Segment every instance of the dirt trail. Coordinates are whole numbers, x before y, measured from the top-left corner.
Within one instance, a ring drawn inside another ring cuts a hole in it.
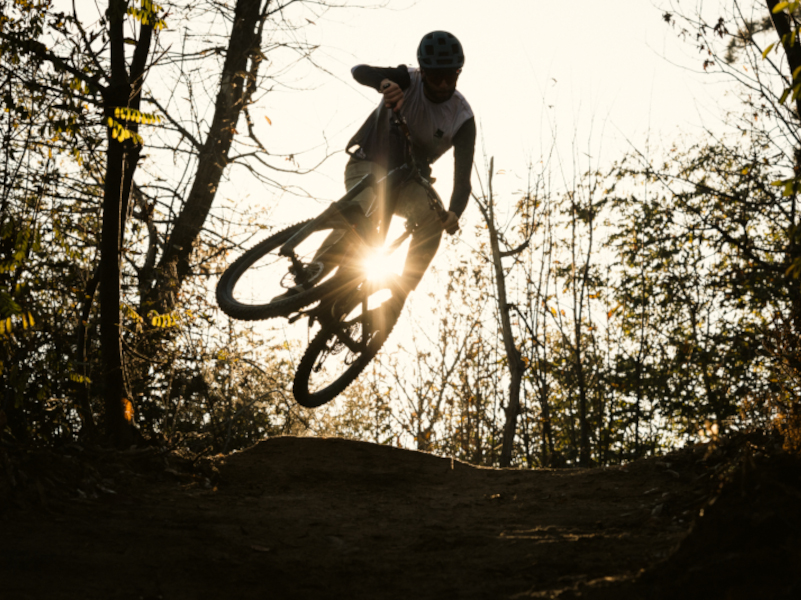
[[[76,457],[63,468],[17,469],[34,493],[32,502],[17,500],[0,514],[0,596],[5,599],[128,599],[401,598],[484,599],[544,597],[665,597],[681,576],[665,571],[670,562],[653,566],[674,554],[708,496],[709,467],[698,452],[687,451],[661,460],[642,460],[625,467],[588,470],[503,470],[478,468],[430,454],[340,439],[276,438],[206,465],[207,476],[164,467],[145,469],[134,455],[117,454],[88,466]],[[784,581],[776,597],[796,588]],[[52,490],[67,490],[74,480],[78,486],[60,496]],[[663,568],[662,580],[646,579]]]

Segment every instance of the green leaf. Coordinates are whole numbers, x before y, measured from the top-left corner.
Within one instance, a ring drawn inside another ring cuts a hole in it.
[[[789,2],[784,1],[786,2],[781,2],[779,3],[773,8],[772,13],[776,14],[777,13],[783,10],[789,6]]]
[[[764,59],[766,58],[768,53],[774,48],[775,44],[776,43],[771,43],[764,51],[762,54],[762,58]]]

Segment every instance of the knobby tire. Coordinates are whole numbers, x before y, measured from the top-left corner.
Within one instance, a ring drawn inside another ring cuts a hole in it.
[[[400,313],[388,310],[385,304],[374,310],[383,313],[384,327],[376,333],[374,338],[369,342],[367,347],[358,357],[338,378],[322,389],[312,392],[309,388],[309,381],[312,371],[321,353],[327,351],[329,341],[335,337],[337,332],[343,325],[339,322],[331,322],[322,327],[310,343],[298,366],[293,383],[293,393],[297,402],[305,407],[310,408],[318,407],[330,401],[345,390],[358,376],[366,367],[375,356],[388,338],[398,320]]]
[[[219,307],[229,316],[241,320],[256,320],[286,316],[322,298],[332,288],[331,279],[324,281],[320,284],[289,297],[271,301],[263,304],[250,304],[239,301],[234,296],[234,289],[238,281],[249,268],[261,258],[279,248],[298,231],[310,221],[308,220],[296,224],[275,234],[248,250],[226,269],[219,281],[216,290],[216,296]],[[325,229],[326,225],[321,225],[321,229]]]

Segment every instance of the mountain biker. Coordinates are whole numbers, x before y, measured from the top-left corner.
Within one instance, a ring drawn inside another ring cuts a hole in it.
[[[417,51],[418,69],[402,65],[391,69],[358,64],[352,70],[353,77],[359,83],[373,88],[383,95],[382,101],[348,143],[347,151],[350,156],[345,172],[346,189],[350,189],[370,172],[379,179],[403,161],[392,122],[393,110],[406,119],[413,142],[412,150],[423,176],[430,179],[430,165],[449,149],[454,147],[454,184],[446,218],[442,221],[430,208],[425,188],[410,179],[399,188],[395,211],[416,226],[413,232],[400,287],[393,295],[394,306],[399,312],[408,293],[416,287],[437,251],[444,229],[453,235],[458,229],[458,221],[466,206],[471,190],[470,180],[476,135],[475,121],[471,108],[462,94],[455,88],[465,60],[462,46],[456,37],[445,31],[433,31],[422,38]],[[369,187],[354,199],[368,216],[374,213],[382,199]],[[318,255],[327,253],[329,261],[345,249],[336,248],[336,238],[343,234],[336,231],[324,242]]]

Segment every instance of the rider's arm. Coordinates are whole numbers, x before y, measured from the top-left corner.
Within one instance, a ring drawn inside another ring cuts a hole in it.
[[[449,210],[459,216],[464,212],[471,192],[471,176],[476,136],[476,130],[475,119],[471,117],[459,129],[453,138],[454,156],[454,185],[449,207]]]
[[[363,85],[371,87],[380,92],[380,84],[384,79],[388,79],[399,85],[402,90],[406,90],[411,84],[411,80],[408,69],[404,64],[397,67],[375,67],[361,64],[352,68],[352,75],[357,82]]]

